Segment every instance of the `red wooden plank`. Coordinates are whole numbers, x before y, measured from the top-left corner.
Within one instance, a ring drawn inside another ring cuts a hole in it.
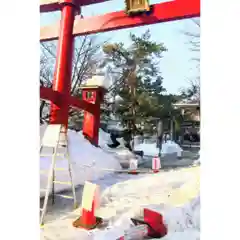
[[[76,36],[85,35],[89,34],[109,31],[127,28],[158,23],[183,19],[185,18],[198,17],[200,16],[200,0],[177,0],[170,2],[166,2],[152,5],[153,9],[152,14],[148,16],[140,16],[130,17],[126,15],[124,11],[114,12],[99,16],[90,17],[82,19],[76,19],[74,25],[73,35]],[[42,27],[40,31],[40,41],[45,41],[56,40],[58,37],[59,27],[59,23],[49,26]]]
[[[58,99],[60,99],[60,93],[52,90],[51,88],[44,87],[40,87],[40,98],[46,100],[48,100],[56,104],[57,106],[59,103]]]
[[[58,11],[60,10],[60,6],[59,2],[61,2],[61,0],[40,0],[40,11],[41,13],[46,12]],[[76,0],[76,4],[80,6],[83,6],[98,3],[104,2],[110,0]]]
[[[67,97],[60,93],[51,89],[51,88],[44,87],[40,87],[40,98],[46,100],[48,100],[52,102],[57,105],[60,105],[62,100],[66,101],[66,99]],[[85,101],[73,96],[70,96],[69,99],[69,105],[80,110],[85,110],[91,113],[94,113],[97,106],[86,101]]]
[[[45,12],[49,12],[56,11],[60,10],[59,0],[40,0],[40,11],[41,13]]]
[[[95,113],[96,111],[96,109],[100,108],[98,107],[94,104],[88,102],[80,99],[76,97],[71,96],[70,99],[70,106],[74,108],[76,108],[80,110],[84,110],[91,113]]]

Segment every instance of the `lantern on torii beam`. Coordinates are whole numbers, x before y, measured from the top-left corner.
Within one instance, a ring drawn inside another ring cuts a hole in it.
[[[142,13],[149,12],[150,10],[149,0],[125,0],[126,7],[126,11],[128,15],[137,15]]]

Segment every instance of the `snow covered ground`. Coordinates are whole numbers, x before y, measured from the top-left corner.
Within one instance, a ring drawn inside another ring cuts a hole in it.
[[[123,139],[121,138],[116,139],[120,142],[120,146],[114,149],[110,149],[107,145],[107,143],[111,143],[109,136],[109,134],[104,132],[105,131],[100,130],[99,133],[99,144],[104,151],[113,153],[116,158],[118,158],[121,163],[125,163],[123,162],[128,161],[132,158],[135,158],[136,156],[126,148],[124,146]],[[168,140],[168,141],[163,143],[162,146],[162,156],[171,155],[175,154],[174,155],[178,157],[182,157],[182,148],[176,143],[172,141]],[[134,150],[137,151],[142,151],[144,152],[144,156],[148,156],[154,157],[152,156],[157,156],[160,150],[156,147],[156,143],[145,143],[135,144],[139,141],[136,141],[134,145]],[[139,158],[139,164],[141,164],[141,161],[145,159],[143,159]],[[137,140],[137,135],[136,138]]]
[[[200,232],[199,211],[200,211],[199,192],[199,167],[193,168],[167,172],[162,172],[158,174],[151,175],[129,176],[115,176],[122,179],[116,183],[116,179],[109,176],[103,179],[94,182],[100,185],[101,191],[100,209],[97,211],[97,215],[103,218],[108,223],[107,228],[94,230],[89,233],[83,230],[73,228],[72,223],[79,215],[81,209],[77,209],[64,219],[56,220],[46,225],[41,234],[42,239],[64,239],[75,240],[80,239],[93,240],[114,240],[121,236],[124,232],[131,227],[130,217],[136,217],[141,216],[143,207],[147,207],[163,214],[164,218],[170,232],[162,240],[172,240],[176,239],[183,240],[198,240]]]
[[[168,140],[168,141],[163,143],[162,146],[162,150],[161,152],[162,156],[169,154],[176,153],[178,157],[181,157],[182,153],[182,150],[180,146],[176,143],[172,141]],[[143,143],[136,146],[135,146],[134,150],[139,151],[144,151],[144,155],[149,156],[153,156],[158,155],[159,151],[160,150],[156,147],[156,143]]]
[[[132,158],[135,158],[135,155],[126,148],[125,148],[123,139],[121,138],[116,139],[118,140],[120,144],[121,145],[114,149],[109,148],[107,145],[107,144],[112,143],[110,139],[110,135],[107,133],[100,129],[99,132],[99,145],[102,149],[105,152],[113,154],[113,156],[121,162],[121,161],[128,160]]]
[[[96,215],[103,217],[107,222],[107,227],[103,229],[99,229],[89,232],[79,229],[72,228],[72,222],[80,215],[81,208],[71,212],[69,206],[64,206],[60,201],[57,209],[65,208],[65,218],[61,218],[61,215],[49,209],[54,218],[50,218],[52,222],[46,223],[44,229],[41,230],[41,239],[50,240],[114,240],[122,235],[125,230],[131,228],[131,224],[130,217],[134,217],[141,216],[143,207],[147,207],[162,213],[170,232],[162,240],[199,240],[200,228],[199,216],[200,208],[199,185],[199,167],[183,169],[155,174],[128,175],[120,174],[114,174],[108,171],[103,171],[103,169],[120,169],[119,160],[105,147],[108,140],[108,134],[100,131],[100,145],[102,148],[95,148],[80,134],[70,130],[68,131],[70,155],[73,162],[74,178],[75,185],[83,185],[85,180],[90,180],[100,186],[101,191],[100,208]],[[50,159],[41,159],[40,164],[41,170],[49,168]],[[78,202],[81,202],[82,186],[77,191]],[[46,183],[46,177],[41,177],[41,188],[44,188]],[[56,167],[63,167],[65,161],[59,160]],[[41,126],[41,137],[46,126]],[[60,175],[58,180],[64,180],[65,175]],[[162,150],[167,152],[175,148],[173,147],[166,150]],[[121,149],[124,150],[127,156],[127,149]],[[61,187],[56,190],[63,190]]]
[[[75,185],[84,184],[85,181],[90,179],[94,180],[95,179],[101,178],[110,173],[101,169],[108,169],[117,170],[121,169],[121,167],[118,160],[111,155],[105,152],[101,148],[97,148],[93,146],[84,138],[82,134],[68,129],[69,150],[70,158],[72,162],[73,168],[73,176]],[[51,157],[41,157],[40,164],[40,170],[43,171],[49,170],[51,162]],[[69,181],[68,172],[61,172],[56,172],[56,179],[59,181]],[[58,157],[56,165],[57,168],[67,168],[67,161],[60,157]],[[42,189],[46,188],[47,180],[47,174],[40,175],[40,188]],[[55,185],[56,192],[64,190],[69,188],[69,186],[61,185]],[[40,137],[42,138],[47,125],[42,125],[40,128]],[[40,192],[41,196],[43,196],[44,192]]]

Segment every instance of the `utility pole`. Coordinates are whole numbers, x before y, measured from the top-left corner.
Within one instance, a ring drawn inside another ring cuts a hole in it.
[[[163,136],[163,123],[161,119],[158,121],[157,128],[157,146],[159,150],[159,157],[161,157],[162,146]]]

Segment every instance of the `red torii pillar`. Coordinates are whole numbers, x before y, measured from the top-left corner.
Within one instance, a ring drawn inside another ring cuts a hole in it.
[[[75,15],[78,6],[74,5],[74,0],[64,0],[60,3],[62,8],[61,17],[61,23],[58,44],[56,62],[53,83],[52,90],[56,91],[65,95],[65,98],[58,99],[58,104],[51,102],[50,115],[50,124],[64,124],[67,130],[68,126],[69,99],[71,88],[72,66],[72,62],[74,43],[74,38],[72,34]]]
[[[61,93],[56,96],[56,102],[51,101],[50,112],[50,124],[64,124],[65,128],[65,131],[67,131],[68,125],[68,118],[71,94],[72,61],[73,56],[74,44],[73,28],[75,16],[78,11],[79,13],[79,6],[74,4],[75,0],[64,0],[60,3],[62,10],[61,21],[57,53],[55,69],[52,90]],[[84,114],[83,127],[83,134],[93,145],[98,146],[98,140],[100,120],[100,105],[103,100],[103,96],[105,92],[103,88],[94,86],[92,87],[85,87],[83,90],[83,101],[93,104],[92,108],[93,112],[91,113],[86,110]],[[87,96],[88,92],[92,93],[92,97],[90,100]]]

